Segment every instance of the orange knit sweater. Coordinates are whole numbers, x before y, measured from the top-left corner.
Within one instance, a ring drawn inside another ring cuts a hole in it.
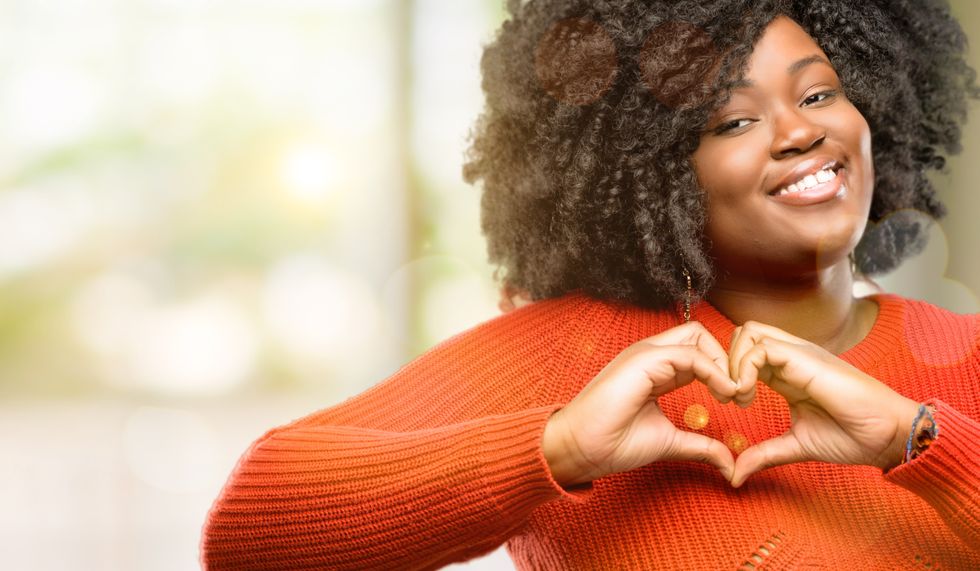
[[[624,347],[679,323],[677,315],[602,302],[577,294],[543,301],[499,317],[444,342],[363,395],[265,433],[244,455],[208,515],[201,543],[205,569],[432,569],[482,554],[506,542],[518,569],[590,570],[655,569],[980,569],[980,315],[958,316],[927,304],[888,295],[876,296],[881,311],[869,336],[841,357],[908,397],[936,405],[940,437],[922,456],[883,475],[879,468],[810,462],[768,469],[751,477],[741,489],[732,489],[715,468],[691,462],[662,462],[595,481],[591,488],[568,494],[553,482],[541,452],[542,431],[550,414],[573,397]],[[786,401],[762,384],[750,409],[718,404],[698,382],[659,399],[672,422],[723,441],[736,450],[787,431],[789,418]],[[735,325],[705,302],[693,313],[726,348]]]

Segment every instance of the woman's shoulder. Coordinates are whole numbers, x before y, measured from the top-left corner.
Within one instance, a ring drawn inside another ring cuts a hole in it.
[[[558,297],[535,301],[495,318],[500,321],[533,322],[540,320],[555,325],[556,322],[571,328],[584,327],[594,331],[608,326],[615,329],[631,328],[638,324],[658,331],[675,325],[676,314],[669,310],[646,308],[621,301],[596,298],[579,291],[574,291]],[[655,330],[652,334],[660,332]]]
[[[904,342],[917,354],[930,354],[937,353],[939,361],[949,360],[939,358],[950,354],[963,355],[972,354],[980,360],[980,313],[959,313],[925,300],[908,298],[893,294],[881,294],[875,297],[881,309],[879,319],[888,321],[900,326]]]
[[[893,306],[901,311],[909,323],[924,324],[931,324],[941,326],[966,327],[970,329],[980,326],[980,313],[972,312],[961,313],[929,301],[901,296],[897,294],[880,294],[874,296],[880,306]]]
[[[672,326],[673,313],[664,310],[648,309],[612,300],[597,299],[576,290],[558,297],[537,300],[489,319],[442,342],[439,346],[490,342],[517,345],[546,341],[557,342],[597,336],[636,337],[640,338],[658,333]]]

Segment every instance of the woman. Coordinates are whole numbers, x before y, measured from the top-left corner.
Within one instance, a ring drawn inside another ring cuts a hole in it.
[[[484,225],[492,260],[505,269],[507,286],[526,291],[535,302],[463,333],[409,364],[387,381],[348,402],[269,431],[246,452],[208,517],[201,550],[207,569],[432,569],[486,552],[505,542],[520,569],[980,568],[980,319],[893,296],[852,297],[854,271],[888,271],[922,244],[922,226],[902,209],[942,214],[925,173],[957,148],[966,95],[975,95],[972,72],[961,59],[966,39],[942,2],[688,2],[535,0],[509,3],[511,15],[483,60],[487,106],[474,141],[466,176],[484,182]]]

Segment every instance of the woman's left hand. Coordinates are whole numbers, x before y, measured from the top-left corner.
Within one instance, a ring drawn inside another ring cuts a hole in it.
[[[887,470],[901,463],[904,456],[906,440],[920,404],[897,393],[887,386],[843,361],[821,347],[774,327],[753,322],[747,322],[735,331],[729,355],[731,377],[743,384],[758,379],[785,398],[790,408],[791,427],[786,433],[747,448],[737,458],[731,484],[737,488],[752,474],[765,468],[803,461],[821,461],[842,464],[871,465]]]

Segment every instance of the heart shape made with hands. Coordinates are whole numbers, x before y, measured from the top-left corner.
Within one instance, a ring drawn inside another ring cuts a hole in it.
[[[819,346],[775,327],[754,322],[747,322],[734,331],[728,354],[728,372],[738,385],[736,402],[746,408],[755,399],[757,382],[763,382],[786,400],[790,410],[791,428],[783,434],[748,447],[737,456],[731,481],[733,487],[740,487],[750,475],[766,468],[806,461],[819,461],[843,464],[872,465],[886,470],[902,462],[904,445],[912,420],[918,411],[919,403],[900,394]]]
[[[543,434],[542,451],[556,481],[563,485],[576,485],[613,473],[626,471],[660,460],[704,462],[716,466],[735,488],[742,485],[749,476],[768,467],[806,461],[875,465],[885,470],[901,462],[907,431],[920,406],[818,346],[774,327],[748,321],[736,329],[728,352],[701,323],[690,322],[637,342],[622,351],[569,402],[550,417]],[[755,399],[757,382],[763,382],[787,401],[791,419],[790,429],[783,434],[748,447],[735,459],[727,445],[703,434],[681,430],[666,417],[657,399],[697,380],[706,386],[715,399],[722,404],[733,402],[746,409]]]

